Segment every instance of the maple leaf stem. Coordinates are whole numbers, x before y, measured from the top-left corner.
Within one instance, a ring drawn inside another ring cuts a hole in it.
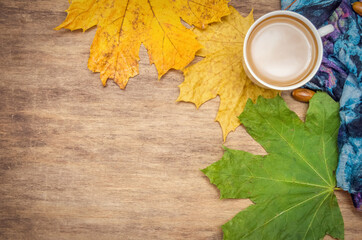
[[[288,10],[296,1],[297,0],[294,0],[291,4],[287,6],[284,10]]]
[[[334,190],[337,191],[343,191],[343,189],[338,187],[335,187]]]

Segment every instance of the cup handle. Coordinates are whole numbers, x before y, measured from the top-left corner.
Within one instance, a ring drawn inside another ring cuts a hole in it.
[[[332,24],[328,24],[328,25],[322,27],[318,29],[318,34],[319,32],[320,37],[323,37],[330,33],[334,31],[334,28]]]

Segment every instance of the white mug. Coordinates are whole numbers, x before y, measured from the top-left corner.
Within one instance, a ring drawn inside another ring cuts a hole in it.
[[[310,81],[317,72],[321,64],[323,55],[323,47],[321,37],[328,34],[334,30],[333,25],[328,25],[323,27],[318,30],[315,27],[308,19],[301,15],[297,13],[291,11],[283,10],[274,11],[262,16],[251,26],[246,35],[244,40],[243,51],[243,64],[245,72],[247,75],[255,84],[264,88],[279,90],[291,90],[300,87]],[[304,25],[309,28],[309,32],[313,35],[317,43],[315,57],[318,59],[314,59],[315,63],[313,66],[311,71],[309,71],[308,75],[290,85],[284,86],[279,86],[267,82],[262,79],[254,72],[250,66],[250,62],[248,58],[246,53],[249,39],[251,34],[255,28],[257,26],[266,19],[273,17],[274,16],[288,16],[293,17],[304,23]]]

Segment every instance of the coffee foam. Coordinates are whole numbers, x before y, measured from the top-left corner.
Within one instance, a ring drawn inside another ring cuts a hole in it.
[[[246,53],[250,67],[255,74],[263,81],[270,84],[280,86],[286,86],[294,84],[301,81],[310,74],[317,61],[317,45],[316,40],[308,27],[302,22],[292,17],[277,15],[264,20],[254,28],[248,40]]]

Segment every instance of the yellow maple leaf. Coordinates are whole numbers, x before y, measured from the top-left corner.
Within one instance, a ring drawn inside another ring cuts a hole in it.
[[[278,93],[277,91],[261,88],[250,81],[243,70],[242,62],[243,50],[243,41],[248,29],[254,23],[252,11],[245,19],[234,8],[230,7],[231,14],[222,19],[221,23],[212,24],[205,30],[194,29],[197,39],[204,47],[196,54],[205,57],[203,60],[185,69],[184,74],[185,78],[184,82],[179,85],[180,90],[180,94],[177,101],[193,102],[198,108],[205,102],[219,95],[220,99],[220,106],[215,120],[220,123],[225,141],[228,133],[235,130],[240,124],[238,117],[242,112],[248,98],[250,98],[254,101],[261,95],[267,98],[275,97]]]
[[[126,85],[129,78],[138,74],[139,49],[143,42],[148,52],[151,64],[154,63],[158,72],[159,78],[170,69],[182,69],[194,58],[195,54],[201,47],[200,43],[196,40],[196,35],[181,24],[180,17],[189,24],[203,29],[211,22],[220,21],[221,17],[229,14],[228,0],[72,0],[70,6],[67,11],[68,15],[63,23],[54,29],[58,30],[64,28],[72,30],[81,29],[86,30],[97,25],[97,31],[91,47],[88,65],[89,69],[100,74],[104,86],[108,79],[112,79],[123,89]]]

